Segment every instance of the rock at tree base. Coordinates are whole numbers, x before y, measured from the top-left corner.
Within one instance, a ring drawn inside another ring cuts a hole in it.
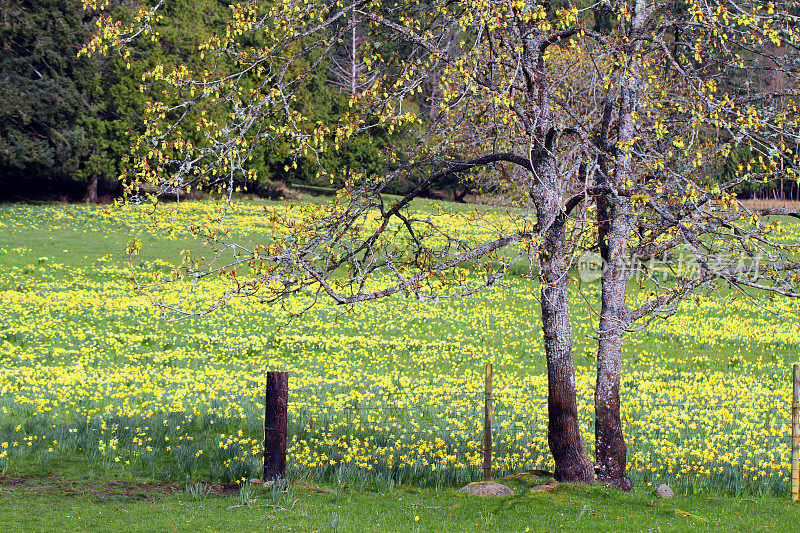
[[[655,494],[661,498],[665,499],[669,499],[674,496],[674,492],[669,486],[665,484],[661,484],[655,489]]]
[[[489,482],[485,483],[477,483],[468,485],[458,490],[457,492],[464,492],[479,496],[506,496],[515,495],[515,491],[507,486],[494,482]]]
[[[551,493],[558,486],[558,482],[554,481],[551,481],[546,483],[537,485],[531,487],[530,491],[533,492]]]

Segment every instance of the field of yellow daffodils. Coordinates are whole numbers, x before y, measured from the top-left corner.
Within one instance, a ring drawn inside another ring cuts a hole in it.
[[[513,276],[474,297],[430,303],[399,297],[366,304],[345,312],[323,301],[302,317],[288,320],[283,309],[239,299],[207,316],[168,323],[133,287],[124,247],[133,238],[141,239],[142,253],[134,259],[133,270],[169,272],[191,242],[182,236],[186,227],[217,215],[214,203],[184,204],[174,235],[163,236],[162,228],[150,226],[141,209],[58,205],[0,206],[0,470],[19,471],[28,465],[81,455],[108,472],[165,479],[239,480],[260,474],[265,371],[286,369],[290,374],[289,467],[291,475],[319,479],[372,479],[377,483],[451,484],[479,478],[481,460],[484,363],[492,362],[495,370],[495,475],[552,466],[546,443],[546,381],[536,281]],[[756,302],[725,293],[687,303],[677,315],[630,336],[626,345],[623,381],[623,415],[632,481],[640,485],[666,482],[684,491],[787,492],[789,469],[790,368],[800,352],[800,302],[779,298]],[[587,303],[597,301],[597,284],[585,283],[573,296],[573,332],[580,414],[588,449],[592,447],[594,344],[592,339],[595,316]],[[229,214],[228,224],[236,235],[255,243],[265,231],[264,204],[245,203]],[[201,280],[194,294],[215,294],[219,279]],[[446,223],[463,224],[456,212]],[[464,222],[464,231],[480,231]]]

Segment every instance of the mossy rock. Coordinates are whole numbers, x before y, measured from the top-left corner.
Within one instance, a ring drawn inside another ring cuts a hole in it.
[[[491,482],[478,482],[467,485],[456,492],[468,493],[477,496],[487,497],[506,496],[512,496],[516,494],[515,490],[501,483]]]

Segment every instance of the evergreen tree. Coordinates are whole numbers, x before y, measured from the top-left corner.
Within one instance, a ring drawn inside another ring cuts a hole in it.
[[[3,23],[0,27],[0,93],[3,97],[0,101],[0,189],[3,195],[19,195],[41,187],[42,182],[66,182],[71,177],[80,177],[79,170],[87,153],[91,152],[91,140],[86,129],[81,124],[81,119],[90,114],[90,103],[87,93],[97,71],[97,62],[76,58],[78,50],[92,33],[78,0],[2,0]]]

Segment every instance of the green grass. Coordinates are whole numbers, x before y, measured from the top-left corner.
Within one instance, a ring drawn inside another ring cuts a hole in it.
[[[0,527],[4,531],[229,531],[300,531],[383,532],[387,531],[488,532],[563,531],[712,531],[716,532],[789,531],[800,521],[800,507],[769,496],[757,499],[707,496],[682,496],[663,501],[644,490],[625,495],[602,483],[589,486],[561,485],[551,494],[531,493],[529,487],[544,480],[533,477],[512,477],[502,481],[516,490],[516,496],[483,498],[456,493],[451,487],[427,488],[395,485],[390,491],[378,492],[370,487],[343,485],[319,485],[300,479],[278,490],[253,485],[241,492],[230,487],[212,486],[209,496],[191,495],[182,484],[168,483],[157,484],[103,477],[82,476],[68,469],[66,473],[36,472],[23,476],[0,476]]]
[[[624,420],[636,493],[630,497],[602,487],[567,487],[552,496],[526,495],[524,486],[515,498],[486,501],[454,494],[453,489],[480,477],[479,467],[432,469],[420,460],[406,469],[386,464],[380,448],[442,438],[446,452],[462,459],[480,442],[481,374],[484,362],[494,362],[496,378],[496,472],[499,477],[526,468],[547,468],[544,370],[536,282],[516,276],[472,298],[430,305],[399,298],[358,307],[350,313],[323,304],[301,319],[286,321],[280,310],[238,302],[207,317],[167,324],[129,287],[123,249],[130,238],[140,238],[145,246],[134,266],[139,271],[168,270],[182,248],[203,248],[189,238],[165,239],[138,224],[134,215],[105,219],[97,209],[80,206],[0,206],[0,292],[5,302],[0,318],[0,443],[37,437],[0,462],[0,524],[3,530],[241,529],[290,527],[301,531],[368,530],[474,531],[575,530],[759,530],[797,521],[797,506],[787,506],[786,454],[787,368],[800,351],[800,303],[782,298],[768,304],[788,317],[786,322],[741,299],[687,305],[673,318],[627,338],[623,380]],[[238,496],[213,496],[198,502],[185,492],[185,483],[219,483],[259,474],[258,457],[242,455],[250,445],[217,446],[223,434],[261,440],[264,371],[279,368],[291,370],[290,434],[335,462],[311,467],[297,456],[289,457],[294,499],[259,491],[257,504],[235,507]],[[591,382],[595,364],[594,315],[586,302],[597,298],[597,282],[573,290],[571,307],[582,426],[591,449]],[[369,469],[346,463],[341,443],[369,442]],[[682,496],[652,506],[651,484],[668,481]],[[253,242],[264,237],[256,215],[247,215],[240,237]],[[686,474],[696,462],[714,471],[695,480]],[[116,439],[117,452],[98,450],[99,440]],[[502,462],[524,449],[536,451],[529,459]],[[149,442],[137,444],[135,428],[147,426]],[[434,203],[419,201],[415,208],[430,212]],[[167,408],[180,395],[180,406]],[[167,484],[157,490],[145,483]]]

